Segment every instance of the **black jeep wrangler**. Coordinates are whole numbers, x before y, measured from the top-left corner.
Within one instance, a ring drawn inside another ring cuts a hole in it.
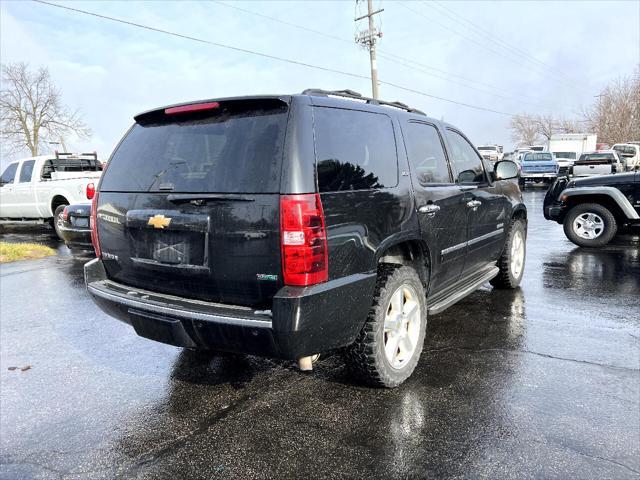
[[[610,242],[620,229],[632,227],[640,227],[640,172],[597,176],[571,180],[566,177],[559,177],[552,185],[545,196],[543,211],[545,218],[563,224],[565,234],[570,241],[579,246],[586,247],[600,247]]]
[[[302,369],[310,369],[312,358],[318,353],[341,348],[352,372],[368,384],[390,387],[398,385],[413,372],[422,350],[428,314],[437,314],[489,281],[497,288],[514,288],[520,283],[524,269],[527,214],[516,182],[517,166],[512,162],[498,162],[493,171],[486,171],[481,156],[460,131],[403,104],[371,100],[351,91],[308,90],[299,95],[228,98],[164,107],[140,114],[113,153],[99,186],[92,211],[93,241],[98,258],[84,267],[88,291],[104,311],[131,325],[140,336],[189,349],[238,352],[298,360]]]

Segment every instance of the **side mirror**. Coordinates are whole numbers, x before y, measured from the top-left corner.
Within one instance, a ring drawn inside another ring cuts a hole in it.
[[[518,177],[518,167],[516,163],[512,161],[506,160],[502,160],[504,161],[497,162],[494,167],[494,176],[495,180],[503,180],[510,179]]]

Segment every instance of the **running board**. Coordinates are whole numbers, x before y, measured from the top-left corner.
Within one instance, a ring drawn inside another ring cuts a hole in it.
[[[456,303],[476,290],[484,284],[494,278],[499,272],[499,268],[494,266],[465,280],[461,283],[456,284],[448,288],[436,296],[428,302],[428,314],[433,315],[440,313],[449,307]]]

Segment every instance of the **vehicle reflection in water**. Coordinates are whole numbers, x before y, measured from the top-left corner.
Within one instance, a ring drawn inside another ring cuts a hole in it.
[[[563,289],[576,295],[580,296],[588,292],[593,295],[600,295],[627,296],[631,294],[640,295],[640,243],[634,242],[633,238],[620,237],[615,242],[599,249],[574,248],[563,261],[544,262],[543,277],[546,288],[552,288]],[[629,243],[636,244],[637,248],[629,248]]]
[[[516,290],[497,297],[484,289],[444,314],[432,317],[423,359],[412,377],[400,388],[392,390],[371,389],[354,383],[336,354],[322,358],[313,375],[303,375],[288,362],[245,356],[226,355],[205,356],[184,350],[176,356],[165,386],[166,392],[147,408],[125,418],[114,448],[122,456],[139,462],[152,455],[158,472],[172,464],[171,453],[185,443],[207,444],[208,455],[228,468],[244,468],[269,463],[286,451],[286,464],[300,476],[322,477],[324,473],[313,457],[318,451],[318,435],[334,437],[331,444],[322,443],[323,453],[339,463],[355,456],[368,457],[372,473],[393,477],[417,475],[425,470],[448,468],[447,474],[461,473],[464,466],[453,463],[443,464],[437,452],[457,447],[462,452],[469,448],[478,448],[475,442],[487,434],[509,437],[512,421],[511,390],[521,357],[508,357],[500,351],[517,349],[525,330],[522,320],[525,316],[522,291]],[[470,313],[468,302],[481,305]]]

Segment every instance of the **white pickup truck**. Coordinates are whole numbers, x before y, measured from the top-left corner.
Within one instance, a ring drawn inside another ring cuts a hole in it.
[[[612,150],[606,150],[590,153],[584,153],[580,156],[579,160],[574,163],[573,170],[573,175],[577,177],[612,174],[613,173],[621,173],[625,171],[624,165],[620,160],[616,151]]]
[[[103,166],[95,154],[54,154],[27,158],[10,163],[0,177],[0,223],[37,222],[49,221],[59,235],[57,218],[62,221],[64,205],[89,203],[93,197]]]

